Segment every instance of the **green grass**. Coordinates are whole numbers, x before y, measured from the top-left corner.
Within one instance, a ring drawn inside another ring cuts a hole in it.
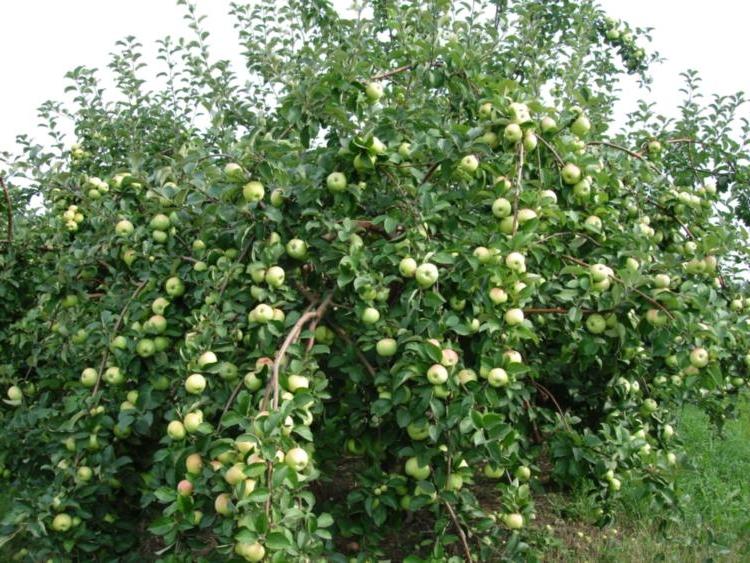
[[[715,561],[750,561],[750,402],[746,400],[741,405],[739,418],[727,423],[723,437],[718,436],[705,415],[693,407],[687,407],[682,414],[678,430],[685,445],[687,463],[676,472],[676,485],[683,513],[670,521],[642,501],[627,501],[618,514],[613,528],[601,531],[585,524],[594,508],[583,496],[563,500],[568,518],[564,526],[572,529],[562,531],[563,548],[552,550],[548,560],[581,561],[667,561],[682,562]]]

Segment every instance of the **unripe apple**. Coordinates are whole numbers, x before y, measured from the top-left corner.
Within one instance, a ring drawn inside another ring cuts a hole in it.
[[[174,440],[181,440],[185,438],[186,434],[185,428],[181,421],[174,420],[169,423],[167,429],[167,433],[170,438]]]
[[[376,155],[381,155],[385,154],[387,150],[387,146],[379,139],[374,135],[371,140],[369,145],[368,150]]]
[[[708,364],[709,360],[709,353],[705,348],[697,347],[691,351],[689,358],[690,364],[694,367],[699,369],[704,367]]]
[[[201,473],[203,468],[203,461],[201,455],[197,453],[189,454],[186,460],[186,469],[188,473],[193,475],[197,475]]]
[[[393,356],[397,352],[398,346],[396,340],[392,338],[384,338],[377,341],[376,348],[377,354],[383,357],[388,357]]]
[[[448,348],[441,350],[441,364],[446,367],[452,367],[458,364],[459,360],[459,356],[456,351]]]
[[[454,474],[449,475],[446,484],[446,490],[455,491],[461,490],[463,486],[463,477],[459,474],[452,473]]]
[[[116,224],[115,229],[117,235],[123,237],[127,237],[131,235],[134,231],[134,227],[132,223],[128,220],[121,220]]]
[[[646,318],[647,322],[656,327],[663,326],[667,323],[668,318],[661,310],[657,309],[649,309],[646,314]]]
[[[486,144],[492,148],[496,148],[499,144],[499,140],[497,134],[492,131],[488,131],[484,133],[484,134],[477,138],[477,141]]]
[[[303,240],[295,238],[287,242],[286,247],[286,251],[289,256],[294,259],[301,260],[305,258],[308,250],[307,245]]]
[[[441,385],[445,383],[448,379],[448,371],[443,365],[439,364],[433,364],[427,371],[426,375],[429,382],[434,385]]]
[[[309,462],[309,458],[308,454],[303,448],[295,447],[287,452],[284,458],[286,465],[295,471],[300,472],[306,468]]]
[[[184,479],[179,481],[177,487],[177,491],[180,496],[187,497],[192,495],[194,488],[193,484],[188,480]]]
[[[493,479],[500,479],[504,476],[505,472],[502,468],[494,468],[490,465],[484,465],[483,472],[486,477]]]
[[[614,478],[609,481],[609,488],[615,492],[620,490],[621,488],[621,482],[618,478]]]
[[[153,230],[163,231],[167,231],[171,224],[169,217],[163,214],[156,214],[151,220],[149,224],[149,228]]]
[[[507,310],[504,316],[505,322],[510,326],[518,325],[523,323],[525,318],[523,310],[516,308]]]
[[[512,513],[503,515],[503,522],[507,528],[513,530],[517,530],[523,528],[524,524],[524,519],[522,515],[518,513]]]
[[[649,415],[653,413],[658,409],[658,405],[656,401],[652,398],[648,398],[643,401],[642,410],[645,415]]]
[[[538,145],[538,139],[536,135],[533,131],[528,131],[524,134],[523,141],[523,145],[524,149],[528,152],[535,150]]]
[[[572,163],[568,163],[562,168],[561,173],[562,178],[565,183],[571,185],[577,184],[581,179],[581,171],[579,167]]]
[[[635,259],[631,257],[627,257],[625,265],[625,269],[630,272],[634,273],[639,271],[640,266],[639,262]]]
[[[168,279],[165,283],[165,290],[167,294],[171,297],[178,297],[184,294],[185,290],[185,286],[181,279],[175,276]]]
[[[200,369],[203,369],[210,365],[217,363],[218,359],[216,355],[213,351],[206,351],[200,355],[197,361],[197,364]]]
[[[199,427],[203,422],[203,412],[199,410],[197,411],[186,414],[183,420],[183,424],[185,429],[188,433],[193,433],[197,432]]]
[[[495,217],[502,218],[506,217],[510,215],[512,211],[512,206],[510,202],[506,198],[502,198],[502,197],[495,200],[492,205],[492,212]]]
[[[648,143],[648,151],[651,156],[656,156],[660,154],[662,150],[662,146],[660,142],[656,140],[653,140]]]
[[[232,162],[225,164],[224,173],[227,178],[232,181],[238,182],[243,180],[245,176],[244,170],[239,164]]]
[[[72,518],[68,514],[64,513],[60,513],[55,516],[52,522],[51,526],[54,531],[61,532],[67,532],[72,526]]]
[[[472,155],[467,155],[461,159],[459,165],[459,169],[470,174],[472,174],[478,169],[479,165],[479,161],[476,156]]]
[[[287,379],[287,388],[290,392],[294,393],[300,390],[305,390],[309,388],[310,383],[308,378],[304,376],[300,375],[290,375]]]
[[[125,377],[119,367],[114,366],[106,369],[103,375],[103,379],[110,385],[119,385],[125,382]]]
[[[410,457],[405,463],[404,472],[408,475],[418,480],[424,480],[428,478],[431,472],[431,469],[429,465],[420,465],[417,457]]]
[[[244,473],[245,465],[242,463],[236,463],[229,468],[225,474],[224,479],[230,486],[234,486],[241,482],[245,480],[246,477]]]
[[[523,137],[523,132],[519,124],[513,123],[509,123],[505,128],[504,133],[504,137],[506,141],[513,143],[520,141]]]
[[[429,425],[425,420],[420,422],[413,422],[407,425],[407,433],[412,440],[418,441],[425,440],[429,435]]]
[[[584,223],[585,228],[592,231],[596,232],[600,232],[603,225],[601,220],[598,216],[592,215],[587,217]]]
[[[227,516],[231,515],[232,511],[231,496],[227,493],[222,493],[217,496],[214,503],[214,507],[217,513],[222,515]]]
[[[523,363],[522,355],[518,351],[514,350],[506,350],[503,355],[505,359],[509,364],[516,363]]]
[[[76,472],[76,479],[80,482],[87,482],[91,480],[93,476],[93,472],[91,468],[87,466],[80,466]]]
[[[265,548],[258,541],[251,543],[237,543],[235,546],[235,553],[244,559],[244,560],[252,563],[262,561],[265,556]]]
[[[372,102],[377,102],[384,94],[384,90],[381,84],[377,82],[367,82],[365,89],[365,93],[368,99]]]
[[[606,279],[610,278],[612,272],[610,268],[604,264],[592,264],[589,268],[590,275],[593,282],[600,282]]]
[[[593,334],[600,334],[604,332],[607,327],[605,318],[601,315],[597,314],[589,315],[586,321],[586,326],[587,330]]]
[[[525,123],[530,121],[530,112],[528,107],[526,104],[514,102],[509,105],[509,113],[511,122],[519,124]]]
[[[488,264],[493,257],[492,254],[488,248],[481,246],[475,248],[473,252],[473,256],[477,258],[481,264]]]
[[[423,263],[416,269],[415,277],[417,284],[424,289],[429,288],[437,282],[439,275],[438,267],[431,263]]]
[[[503,387],[508,385],[510,381],[507,373],[504,369],[500,368],[493,368],[488,372],[487,377],[488,383],[493,387]]]
[[[345,190],[347,186],[347,181],[346,177],[343,173],[339,172],[333,172],[329,174],[326,180],[327,188],[332,192],[340,192]]]
[[[540,122],[540,127],[542,132],[546,134],[547,133],[554,132],[557,128],[557,124],[555,120],[551,117],[545,115]]]
[[[518,273],[522,273],[526,271],[525,258],[521,253],[517,252],[512,252],[508,254],[505,260],[506,266],[511,270]]]
[[[661,289],[668,288],[670,284],[670,277],[665,274],[657,274],[653,279],[654,287]]]
[[[368,307],[362,312],[361,319],[362,322],[369,325],[377,323],[380,319],[380,312],[376,309],[372,307]]]
[[[677,462],[677,456],[672,452],[668,452],[666,457],[667,459],[667,463],[670,465],[675,465]]]
[[[411,156],[411,144],[407,142],[402,142],[399,146],[398,151],[399,155],[403,158],[407,158]]]
[[[253,181],[246,183],[243,187],[242,194],[245,201],[249,203],[255,203],[259,202],[263,199],[265,194],[265,190],[263,184],[257,181]]]
[[[203,375],[195,373],[197,374],[191,374],[185,381],[185,388],[188,393],[193,394],[201,394],[204,390],[206,386],[206,381]]]
[[[574,134],[579,137],[584,137],[589,131],[591,127],[591,124],[589,120],[585,115],[581,114],[576,119],[571,125],[570,128],[573,133]]]
[[[98,378],[98,374],[96,369],[90,367],[84,369],[81,374],[80,379],[81,384],[86,387],[92,387],[95,385]]]
[[[478,116],[480,119],[487,120],[492,118],[494,110],[493,106],[491,102],[485,102],[480,105],[478,112]]]
[[[503,289],[498,287],[493,287],[489,293],[489,297],[493,304],[498,305],[506,303],[508,300],[508,295]]]
[[[531,476],[531,471],[529,467],[525,466],[519,466],[515,473],[516,478],[520,481],[528,481]]]
[[[519,224],[522,224],[538,217],[534,210],[526,208],[522,209],[518,210],[518,214],[517,216]]]

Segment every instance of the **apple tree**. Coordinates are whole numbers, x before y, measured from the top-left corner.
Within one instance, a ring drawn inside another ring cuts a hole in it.
[[[720,424],[747,383],[747,301],[738,290],[746,236],[733,217],[733,202],[716,194],[726,159],[740,149],[730,109],[694,107],[676,124],[639,107],[622,133],[609,132],[618,76],[628,72],[648,82],[647,32],[609,19],[594,1],[361,2],[343,16],[325,0],[260,0],[231,6],[246,67],[242,74],[210,54],[208,34],[194,5],[181,1],[193,38],[160,41],[156,76],[149,75],[136,38],[119,40],[110,66],[119,92],[108,98],[93,69],[81,67],[69,72],[71,103],[48,102],[39,111],[50,138],[40,145],[22,136],[20,154],[3,156],[6,229],[0,274],[3,405],[0,459],[8,495],[0,548],[16,559],[162,558],[169,561],[338,561],[413,554],[433,560],[495,560],[529,555],[525,531],[535,519],[534,497],[587,484],[606,524],[623,489],[636,490],[664,509],[676,507],[672,471],[682,456],[674,419],[683,403],[698,403]],[[702,117],[711,109],[727,118],[721,123]]]

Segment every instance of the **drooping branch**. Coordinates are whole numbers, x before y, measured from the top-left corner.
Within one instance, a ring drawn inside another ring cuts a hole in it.
[[[143,290],[148,282],[148,278],[140,283],[123,307],[113,328],[112,334],[116,334],[122,325],[126,313],[132,303]],[[109,347],[106,347],[98,370],[97,379],[92,391],[92,396],[96,396],[99,389],[105,366],[109,356]]]
[[[661,303],[652,298],[642,291],[634,287],[630,287],[630,289],[645,299],[656,307],[664,311],[669,318],[673,320],[675,318],[671,312]],[[589,264],[572,256],[564,255],[563,258],[584,267],[589,268]],[[618,276],[612,275],[612,279],[624,286],[627,287],[624,281],[620,278]]]
[[[513,220],[512,231],[513,237],[517,232],[520,195],[521,191],[522,183],[524,160],[524,147],[523,143],[519,143],[516,179],[516,186],[513,204]]]
[[[552,144],[545,140],[542,135],[537,135],[537,139],[551,152],[558,166],[562,168],[565,164],[563,160],[559,154],[552,145]]]
[[[7,215],[7,237],[5,241],[10,245],[13,241],[13,214],[11,200],[8,188],[2,176],[0,176],[0,185],[2,188],[7,207],[6,211]]]
[[[465,560],[469,562],[473,562],[473,559],[469,545],[467,537],[460,523],[454,510],[450,504],[445,500],[444,503],[458,532],[464,550],[465,556]]]

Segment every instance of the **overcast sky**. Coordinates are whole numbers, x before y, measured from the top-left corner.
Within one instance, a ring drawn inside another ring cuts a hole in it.
[[[148,60],[153,60],[155,40],[168,34],[176,36],[186,34],[180,11],[172,0],[0,0],[0,77],[0,150],[12,150],[16,133],[33,132],[36,125],[36,108],[45,100],[63,98],[64,73],[78,65],[105,69],[116,40],[130,34],[137,36],[147,48]],[[653,71],[655,81],[651,95],[639,92],[632,81],[624,85],[619,114],[633,107],[638,97],[646,95],[658,104],[658,110],[669,114],[679,98],[675,97],[680,86],[679,73],[689,67],[700,71],[707,92],[729,94],[739,90],[750,91],[750,71],[746,61],[748,52],[746,31],[750,10],[750,3],[745,0],[638,0],[602,0],[602,5],[615,17],[625,19],[635,26],[653,26],[654,46],[668,61]],[[237,60],[236,35],[226,14],[229,0],[198,0],[199,10],[209,16],[207,28],[213,33],[209,41],[215,56]],[[338,7],[347,7],[350,0],[333,0]]]

